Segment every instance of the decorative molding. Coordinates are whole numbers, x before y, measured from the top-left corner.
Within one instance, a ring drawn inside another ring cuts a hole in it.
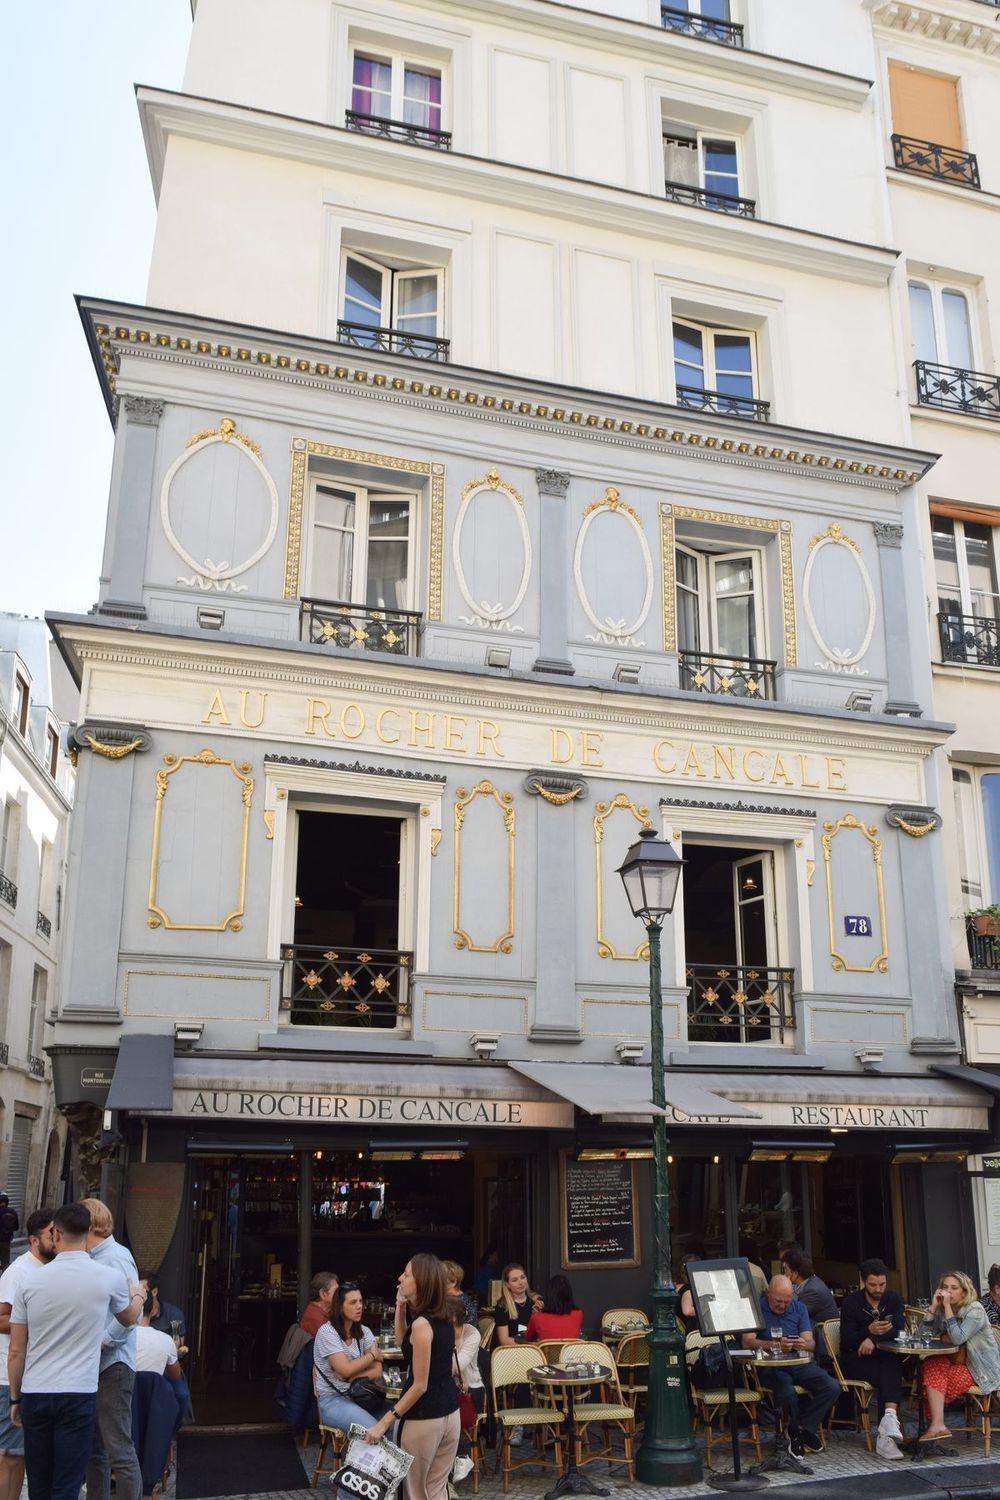
[[[663,797],[659,801],[660,807],[687,807],[700,810],[714,810],[741,813],[750,813],[790,817],[798,816],[807,819],[815,819],[817,815],[816,810],[773,805],[759,805],[746,803],[741,799],[735,802],[715,801],[702,801],[694,799]]]
[[[165,769],[157,770],[156,778],[155,808],[149,884],[148,907],[151,914],[146,924],[151,928],[205,932],[242,931],[245,906],[247,855],[250,811],[254,788],[250,763],[223,759],[207,748],[194,755],[177,756],[170,754],[164,755]],[[208,768],[222,767],[228,769],[241,784],[242,817],[241,825],[238,885],[235,907],[219,921],[210,923],[174,922],[157,902],[158,870],[164,803],[171,779],[187,765]]]
[[[875,540],[878,547],[884,547],[901,548],[904,529],[902,524],[889,522],[873,521],[872,524]]]
[[[888,826],[897,828],[909,836],[915,838],[920,838],[942,826],[943,820],[941,814],[931,807],[893,804],[886,810],[885,819]]]
[[[510,624],[510,619],[522,605],[529,584],[533,562],[531,538],[524,512],[524,499],[512,485],[503,480],[495,467],[491,467],[484,478],[472,480],[463,487],[462,498],[452,534],[452,561],[459,590],[471,612],[471,616],[458,616],[460,623],[490,630],[523,633],[523,626]],[[491,492],[505,495],[516,519],[520,533],[522,549],[522,566],[520,579],[513,600],[506,605],[501,601],[494,604],[474,599],[468,586],[461,555],[461,536],[468,513],[478,496],[485,492]]]
[[[573,564],[574,581],[580,602],[587,617],[596,630],[596,635],[587,635],[586,640],[601,644],[644,649],[647,643],[635,638],[647,619],[652,600],[654,584],[653,563],[638,511],[620,499],[620,493],[614,486],[608,486],[604,496],[585,507],[574,551]],[[582,569],[583,551],[589,530],[596,516],[606,511],[619,516],[633,529],[638,541],[645,579],[641,604],[633,621],[600,619],[593,608],[584,582]]]
[[[68,735],[68,743],[71,750],[89,749],[100,756],[113,760],[123,759],[135,752],[145,753],[152,745],[152,736],[144,727],[135,725],[109,724],[101,722],[86,721],[80,725],[72,726]]]
[[[898,3],[898,0],[888,0],[888,3],[872,5],[873,22],[903,33],[908,37],[924,37],[936,45],[950,44],[964,51],[979,51],[988,56],[994,56],[1000,48],[1000,40],[996,26],[956,16],[950,6],[927,4]]]
[[[865,973],[886,973],[888,969],[888,949],[887,926],[881,858],[882,844],[875,825],[867,826],[849,812],[835,822],[825,821],[821,839],[825,867],[830,955],[832,967],[836,972]],[[859,832],[869,844],[874,872],[880,931],[880,953],[867,965],[851,964],[838,950],[835,923],[832,872],[832,843],[844,830]]]
[[[436,774],[412,770],[407,766],[394,766],[390,767],[365,765],[358,761],[351,763],[334,762],[303,757],[267,753],[264,758],[265,765],[282,765],[297,766],[351,773],[358,773],[381,777],[392,777],[444,786],[448,778]]]
[[[430,843],[430,848],[431,856],[436,857],[442,836],[442,829],[438,827],[431,830]]]
[[[576,799],[586,797],[588,789],[587,783],[582,778],[559,776],[543,771],[533,771],[528,775],[523,784],[524,790],[530,795],[538,796],[551,805],[559,807],[566,805]]]
[[[536,468],[535,473],[537,488],[540,494],[547,494],[562,498],[566,497],[571,478],[570,474],[553,469],[541,468]]]
[[[675,551],[677,519],[738,528],[751,531],[763,531],[778,536],[784,651],[784,666],[797,666],[798,656],[795,593],[791,540],[792,528],[791,521],[709,510],[683,505],[660,503],[661,570],[663,594],[663,650],[670,652],[677,651]]]
[[[445,465],[418,459],[337,446],[295,436],[291,442],[291,453],[284,586],[284,598],[299,599],[305,488],[309,457],[331,458],[346,463],[369,465],[429,478],[430,498],[428,600],[427,619],[441,619]],[[322,367],[329,374],[329,366]]]
[[[160,493],[160,515],[162,528],[172,549],[192,570],[191,577],[178,577],[175,582],[205,592],[210,591],[244,593],[248,591],[247,585],[235,583],[235,579],[259,563],[270,549],[277,533],[280,509],[277,487],[262,458],[259,446],[237,430],[235,420],[230,417],[223,417],[218,428],[202,430],[189,438],[184,450],[176,457],[164,476]],[[262,478],[270,504],[270,515],[263,542],[244,560],[233,565],[227,560],[216,562],[207,557],[199,563],[185,548],[175,533],[170,515],[170,488],[178,472],[198,453],[218,443],[237,445],[234,451],[245,456]]]
[[[125,395],[121,403],[130,423],[138,425],[157,426],[162,418],[165,407],[165,401],[132,395]]]
[[[803,608],[813,636],[825,659],[816,665],[822,670],[838,674],[861,676],[869,675],[868,669],[860,667],[860,663],[870,647],[877,619],[877,603],[874,589],[857,541],[845,533],[838,522],[831,522],[826,532],[815,535],[809,541],[809,555],[802,578],[802,596]],[[815,565],[826,547],[844,546],[861,580],[866,602],[866,623],[860,645],[855,649],[829,645],[822,634],[814,613],[811,600],[811,583]]]
[[[806,875],[806,883],[808,889],[813,886],[816,864],[815,858],[807,858],[805,861]]]
[[[499,793],[491,781],[484,779],[471,789],[457,788],[454,810],[454,859],[453,926],[455,934],[454,947],[472,952],[511,954],[515,932],[514,915],[514,895],[516,816],[512,793]],[[506,929],[491,944],[477,944],[463,927],[461,919],[461,841],[466,809],[479,796],[492,798],[502,815],[507,841],[507,898]]]
[[[265,828],[265,839],[272,842],[274,838],[275,822],[275,813],[273,809],[265,809],[262,815]]]
[[[596,938],[598,957],[629,961],[649,960],[649,941],[643,940],[633,953],[619,953],[604,933],[602,852],[605,825],[617,810],[628,810],[642,829],[652,827],[647,806],[634,804],[625,792],[619,792],[609,801],[598,801],[593,821],[595,854],[596,921]]]

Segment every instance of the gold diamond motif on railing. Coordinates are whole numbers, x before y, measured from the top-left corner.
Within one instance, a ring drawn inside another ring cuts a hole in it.
[[[365,1014],[369,1013],[371,1008],[365,1001],[359,1001],[354,1008],[356,1013]]]
[[[399,963],[401,967],[409,967],[409,955],[403,954],[399,956]]]
[[[320,633],[324,639],[329,640],[336,634],[336,628],[331,622],[327,621],[322,624]]]
[[[384,975],[380,973],[372,980],[372,987],[377,993],[381,994],[390,988],[390,981],[386,979]]]
[[[753,969],[748,969],[746,973],[748,980],[757,980],[760,976],[760,971]]]
[[[729,675],[725,675],[720,678],[720,690],[724,693],[730,692],[733,684],[733,680]]]
[[[759,999],[767,1006],[773,1006],[775,1002],[775,995],[769,990],[765,990]]]
[[[336,961],[338,958],[338,954],[333,951],[328,951],[323,953],[322,957],[328,961]]]
[[[319,975],[314,970],[310,970],[303,978],[303,982],[310,991],[319,986],[322,982]]]
[[[706,680],[703,674],[699,671],[693,676],[692,680],[695,686],[700,690],[704,685]]]
[[[753,695],[757,694],[759,690],[759,685],[757,680],[753,678],[748,678],[746,684],[748,694]]]
[[[360,643],[365,642],[368,638],[368,634],[362,625],[353,629],[351,633],[352,639]]]
[[[746,1004],[748,997],[747,993],[742,990],[737,990],[732,997],[735,1004],[740,1007]]]
[[[717,991],[710,987],[703,992],[703,998],[705,1002],[710,1005],[714,1005],[717,1001],[719,997]]]
[[[335,1008],[334,1001],[327,999],[319,1003],[319,1009],[328,1012]]]
[[[363,963],[370,963],[372,960],[372,955],[366,952],[363,952],[358,955],[358,962]]]
[[[395,646],[402,638],[395,633],[391,628],[390,630],[385,633],[383,637],[384,642],[391,648]]]
[[[349,974],[342,974],[337,981],[338,986],[342,988],[345,992],[354,987],[355,983],[354,976]]]
[[[734,1017],[727,1015],[723,1015],[718,1018],[718,1024],[723,1025],[729,1025],[734,1024]]]

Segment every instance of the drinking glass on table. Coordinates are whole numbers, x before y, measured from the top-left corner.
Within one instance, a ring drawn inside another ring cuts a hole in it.
[[[770,1329],[770,1337],[772,1341],[771,1353],[772,1357],[780,1357],[782,1350],[783,1329],[779,1326],[772,1326]]]

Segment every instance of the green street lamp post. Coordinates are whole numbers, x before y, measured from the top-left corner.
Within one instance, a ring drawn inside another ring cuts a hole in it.
[[[636,1476],[641,1483],[662,1486],[694,1485],[702,1479],[702,1465],[692,1432],[684,1375],[684,1341],[677,1325],[677,1297],[671,1273],[670,1194],[667,1154],[660,945],[663,918],[673,910],[684,861],[667,841],[658,839],[652,829],[643,829],[619,870],[633,914],[644,923],[649,938],[654,1169],[653,1223],[654,1263],[647,1412],[643,1437],[636,1456]]]

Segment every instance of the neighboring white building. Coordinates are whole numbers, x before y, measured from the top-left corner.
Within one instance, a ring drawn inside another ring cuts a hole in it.
[[[44,1202],[57,1202],[65,1125],[53,1105],[51,1073],[43,1051],[50,1037],[50,1015],[56,1004],[65,886],[67,831],[75,776],[65,746],[65,726],[77,698],[43,621],[0,613],[0,1183],[21,1219]]]

